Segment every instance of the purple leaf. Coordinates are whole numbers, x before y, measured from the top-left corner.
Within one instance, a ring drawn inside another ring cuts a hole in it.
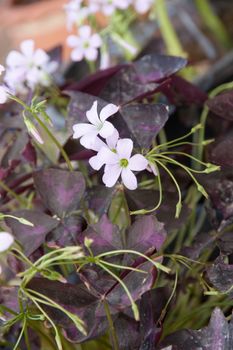
[[[28,225],[22,224],[16,220],[11,218],[6,218],[5,220],[7,224],[11,229],[13,234],[16,238],[21,244],[24,250],[25,255],[29,256],[45,242],[46,237],[48,233],[58,226],[59,221],[43,213],[38,211],[28,210],[21,210],[10,213],[17,217],[21,218],[21,217],[29,221],[35,225],[33,227]]]
[[[52,213],[57,215],[61,218],[67,214],[77,209],[83,196],[85,189],[85,181],[82,173],[78,172],[73,172],[57,169],[46,169],[36,172],[34,175],[34,180],[35,186],[40,195],[45,207],[49,209]]]
[[[97,255],[101,253],[124,248],[123,245],[118,227],[115,225],[113,225],[106,215],[103,215],[99,222],[90,226],[84,231],[80,234],[79,239],[82,244],[85,237],[93,240],[93,243],[91,247],[94,255]]]
[[[146,216],[142,216],[136,219],[136,220],[130,228],[128,234],[126,234],[126,249],[134,250],[138,252],[144,253],[146,255],[151,255],[155,250],[159,251],[166,238],[166,232],[164,229],[164,224],[159,222],[153,215],[148,215]],[[129,255],[125,255],[125,260],[129,261]],[[135,260],[135,255],[134,258]]]
[[[233,121],[233,89],[229,91],[225,92],[208,100],[206,103],[210,110],[214,113],[220,117],[228,120]]]
[[[2,305],[14,311],[14,312],[18,312],[19,311],[18,296],[18,287],[12,286],[0,286],[0,305]],[[10,319],[12,316],[12,314],[8,312],[3,312],[6,319]],[[2,314],[2,309],[1,312]]]
[[[149,262],[145,262],[137,266],[137,268],[143,271],[147,272],[147,274],[131,271],[123,278],[123,281],[127,287],[131,294],[134,301],[136,301],[147,291],[151,289],[155,281],[157,276],[157,272],[153,265]],[[130,301],[125,291],[122,286],[118,283],[116,283],[115,287],[106,295],[106,299],[109,303],[115,309],[122,310],[127,307],[131,305]]]
[[[133,63],[134,68],[136,69],[137,75],[141,82],[145,84],[149,82],[157,82],[167,78],[186,66],[187,60],[183,58],[179,57],[172,56],[151,54],[152,55],[147,55],[143,57],[137,61]]]
[[[87,93],[93,95],[98,96],[101,91],[109,80],[119,71],[124,67],[127,65],[117,65],[115,66],[104,70],[100,70],[93,74],[89,75],[80,81],[78,82],[73,83],[65,87],[65,90],[72,91],[79,91]]]
[[[79,236],[81,232],[85,229],[86,223],[84,219],[80,216],[69,216],[60,221],[59,225],[48,235],[46,240],[51,244],[55,244],[56,246],[63,247],[74,245],[77,245]]]
[[[134,138],[139,144],[143,148],[149,148],[152,142],[159,132],[164,126],[167,121],[169,116],[168,111],[165,105],[161,104],[136,104],[132,105],[125,106],[120,109],[120,112]]]
[[[214,287],[215,288],[219,291],[223,293],[227,293],[232,299],[233,295],[233,291],[232,289],[233,279],[233,265],[232,265],[225,263],[223,257],[218,257],[215,261],[213,265],[207,268],[207,275],[209,280]]]
[[[126,350],[137,349],[140,345],[140,343],[139,322],[136,322],[134,318],[130,317],[124,313],[119,313],[119,314],[114,324],[115,331],[117,335],[119,346],[121,350]]]
[[[116,192],[116,187],[108,188],[102,185],[98,185],[100,186],[94,186],[86,191],[86,198],[88,202],[89,206],[89,209],[93,210],[95,214],[99,216],[100,217],[105,214],[106,214],[108,210],[114,196]]]
[[[165,350],[165,347],[171,346],[171,350],[201,350],[199,349],[208,350],[231,350],[233,347],[233,325],[231,322],[229,325],[222,312],[219,308],[215,308],[213,312],[208,326],[199,330],[184,330],[178,331],[171,335],[165,338],[157,350]]]
[[[232,167],[233,165],[233,154],[232,150],[233,146],[233,133],[231,132],[227,134],[215,141],[209,148],[208,157],[209,161],[215,164],[219,165],[223,167]]]

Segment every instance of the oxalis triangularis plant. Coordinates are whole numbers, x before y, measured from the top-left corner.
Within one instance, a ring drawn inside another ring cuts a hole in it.
[[[205,139],[205,125],[209,111],[220,114],[219,105],[229,107],[228,102],[232,87],[232,82],[219,87],[212,92],[209,98],[196,87],[175,74],[187,64],[186,60],[178,57],[155,55],[146,56],[132,63],[121,65],[97,72],[78,82],[60,82],[51,76],[59,69],[58,62],[42,50],[35,49],[33,41],[24,41],[21,46],[21,52],[13,51],[8,56],[0,93],[2,126],[1,143],[3,150],[0,173],[1,201],[1,231],[0,236],[1,268],[1,346],[5,349],[179,349],[182,345],[194,349],[201,348],[212,349],[216,342],[224,349],[231,349],[232,322],[228,323],[221,309],[229,316],[232,291],[230,256],[231,248],[226,246],[232,225],[230,204],[222,196],[232,184],[225,158],[221,159],[222,140]],[[206,100],[200,121],[188,132],[170,140],[166,135],[171,118],[175,119],[174,110],[187,103],[202,106]],[[204,202],[210,194],[209,214],[213,227],[199,241],[198,232],[208,225]],[[208,162],[203,159],[203,148],[208,145]],[[216,241],[221,251],[219,258],[215,248]],[[225,168],[222,173],[218,164]],[[226,119],[232,118],[229,112]]]

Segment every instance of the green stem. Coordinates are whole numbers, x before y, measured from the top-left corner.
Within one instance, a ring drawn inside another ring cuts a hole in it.
[[[178,37],[172,25],[171,19],[169,17],[165,0],[156,0],[156,3],[155,8],[156,14],[160,27],[161,34],[166,45],[167,51],[168,54],[180,56],[185,57],[187,56],[183,49]]]
[[[109,329],[110,337],[112,341],[113,350],[117,350],[121,349],[119,347],[117,336],[115,330],[114,324],[112,319],[110,309],[107,301],[105,300],[103,301],[104,305],[105,311],[108,321],[109,325]]]
[[[195,156],[200,160],[202,160],[203,156],[203,151],[204,145],[202,144],[204,140],[205,136],[205,131],[206,123],[209,111],[209,109],[207,105],[205,105],[202,113],[200,119],[200,123],[202,126],[202,127],[199,131],[198,135],[197,136],[199,145],[196,150]],[[222,92],[229,89],[233,89],[233,82],[229,82],[221,85],[212,90],[209,95],[209,98],[213,98]],[[196,165],[196,169],[198,169],[198,165]]]
[[[15,199],[23,206],[27,206],[27,202],[24,198],[20,198],[22,197],[18,195],[12,190],[1,180],[0,181],[0,187],[1,187]]]
[[[26,324],[26,317],[24,316],[22,328],[20,334],[14,347],[13,350],[18,350],[18,347],[19,345],[25,330]]]
[[[195,0],[196,4],[196,6],[203,20],[205,25],[212,31],[216,39],[226,48],[230,48],[232,45],[232,41],[224,25],[219,18],[215,13],[213,8],[209,2],[208,0]]]

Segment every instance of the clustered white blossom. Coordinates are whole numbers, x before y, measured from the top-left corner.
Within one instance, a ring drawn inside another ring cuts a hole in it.
[[[64,6],[67,22],[67,28],[70,32],[74,27],[78,34],[74,35],[70,35],[67,39],[67,44],[73,49],[71,53],[71,59],[74,61],[80,61],[84,58],[90,61],[96,61],[98,54],[98,50],[102,45],[101,56],[101,68],[107,68],[109,65],[109,57],[106,56],[106,52],[102,46],[103,42],[98,34],[94,33],[92,28],[87,24],[92,22],[88,20],[98,12],[103,14],[104,16],[109,17],[113,15],[117,10],[122,11],[127,10],[130,6],[133,7],[136,12],[140,14],[145,14],[150,10],[155,0],[78,0],[69,0]],[[131,45],[122,37],[118,36],[117,43],[124,49],[130,52],[134,55],[138,50]],[[115,41],[113,36],[111,32],[112,39]]]
[[[6,68],[0,68],[0,73],[5,72],[3,79],[4,84],[0,86],[0,103],[5,103],[7,99],[7,95],[10,93],[16,95],[20,94],[21,95],[27,93],[29,89],[34,90],[37,86],[41,86],[46,87],[51,85],[52,80],[51,75],[56,71],[58,67],[58,63],[51,60],[49,56],[44,50],[40,49],[35,49],[35,44],[33,40],[24,40],[20,45],[20,51],[12,50],[8,55],[6,59]]]
[[[89,162],[92,168],[99,171],[101,167],[104,166],[104,174],[102,180],[107,187],[111,187],[115,185],[120,176],[123,183],[128,189],[133,190],[137,188],[137,179],[133,172],[134,171],[141,171],[146,169],[148,165],[147,159],[142,154],[136,154],[131,156],[133,149],[133,141],[128,138],[120,139],[118,131],[114,127],[112,123],[106,120],[111,116],[115,114],[119,109],[119,107],[113,104],[109,104],[101,109],[100,113],[98,113],[98,103],[96,100],[92,105],[91,109],[86,112],[86,116],[89,122],[90,123],[80,123],[73,125],[73,139],[80,139],[80,142],[85,148],[94,150],[98,153],[90,158]]]

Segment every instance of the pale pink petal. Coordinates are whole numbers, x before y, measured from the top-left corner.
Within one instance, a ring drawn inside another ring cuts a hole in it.
[[[34,63],[39,66],[41,66],[45,64],[49,61],[49,57],[45,51],[41,49],[37,49],[35,52],[35,53],[33,57]]]
[[[105,167],[105,172],[102,179],[106,187],[113,187],[117,181],[121,173],[121,168],[117,163],[116,165],[112,165],[107,167]]]
[[[20,48],[25,57],[32,57],[34,50],[35,44],[33,40],[29,39],[30,40],[25,40],[20,44]]]
[[[25,64],[25,58],[20,52],[13,50],[8,55],[6,59],[6,62],[7,66],[12,67],[16,67]]]
[[[143,14],[147,12],[150,8],[152,4],[152,0],[136,0],[135,4],[135,8],[138,13]]]
[[[102,158],[97,155],[95,156],[94,156],[89,159],[89,163],[93,169],[97,170],[101,170],[100,169],[104,164],[104,162]]]
[[[113,152],[107,147],[106,146],[102,148],[101,148],[98,154],[99,157],[103,160],[104,164],[111,165],[115,164],[119,164],[119,158],[117,154]]]
[[[98,55],[98,51],[97,49],[92,47],[87,47],[89,48],[85,48],[84,51],[84,55],[87,60],[91,61],[95,61],[97,59]]]
[[[79,138],[86,134],[96,131],[96,135],[97,134],[96,127],[93,125],[86,123],[80,123],[73,125],[73,130],[74,134],[73,137],[74,139]]]
[[[0,63],[0,76],[5,70],[4,65],[3,67]]]
[[[128,168],[129,166],[130,170],[137,171],[141,171],[146,169],[148,164],[148,163],[147,159],[143,156],[139,154],[136,154],[129,159],[129,163]]]
[[[14,238],[10,233],[6,232],[0,232],[0,253],[5,251],[9,249],[10,247],[14,242]]]
[[[81,42],[80,38],[75,35],[69,35],[66,40],[68,46],[73,47],[73,48],[79,46],[80,46]]]
[[[90,123],[91,123],[97,126],[100,124],[100,120],[98,116],[97,108],[98,102],[96,101],[95,100],[91,108],[91,109],[86,112],[86,116]]]
[[[0,104],[3,104],[7,101],[8,97],[6,89],[2,86],[0,86]]]
[[[115,7],[112,5],[104,5],[103,9],[103,13],[107,16],[111,16],[114,12],[115,11]]]
[[[116,149],[116,146],[119,138],[119,134],[117,130],[118,129],[115,129],[112,135],[106,138],[106,142],[109,148],[112,149]]]
[[[125,138],[126,139],[121,139],[118,141],[116,149],[120,159],[125,159],[129,160],[130,157],[133,149],[133,141],[131,139]]]
[[[81,145],[88,149],[93,149],[95,144],[96,139],[98,131],[93,131],[89,133],[88,133],[81,137],[80,142]]]
[[[100,35],[96,33],[92,35],[89,42],[91,47],[97,48],[101,46],[102,45],[102,41]]]
[[[114,114],[118,112],[119,108],[120,107],[113,104],[109,103],[111,104],[109,104],[102,108],[102,109],[100,113],[100,120],[103,122],[104,121]]]
[[[122,171],[121,175],[122,181],[125,186],[126,187],[130,190],[135,190],[137,187],[137,181],[136,177],[133,173],[129,168],[123,168]]]
[[[76,48],[78,49],[74,49],[71,53],[71,59],[74,61],[81,61],[84,57],[84,52],[82,48]]]
[[[79,34],[81,38],[85,39],[89,39],[91,34],[91,27],[87,25],[85,25],[79,28]]]
[[[125,0],[117,0],[115,1],[114,1],[117,7],[121,9],[127,9],[129,7],[130,3],[129,1]],[[139,1],[143,1],[145,0],[141,0]]]
[[[102,147],[106,147],[106,145],[98,136],[97,138],[96,136],[95,141],[92,145],[90,149],[95,150],[93,151],[99,152]]]
[[[102,128],[100,129],[99,130],[99,135],[104,138],[106,139],[106,138],[111,136],[114,132],[115,128],[114,127],[110,122],[106,121],[103,124]]]
[[[149,163],[147,167],[147,169],[150,173],[151,172],[156,176],[158,176],[157,170],[155,165],[151,163]]]

